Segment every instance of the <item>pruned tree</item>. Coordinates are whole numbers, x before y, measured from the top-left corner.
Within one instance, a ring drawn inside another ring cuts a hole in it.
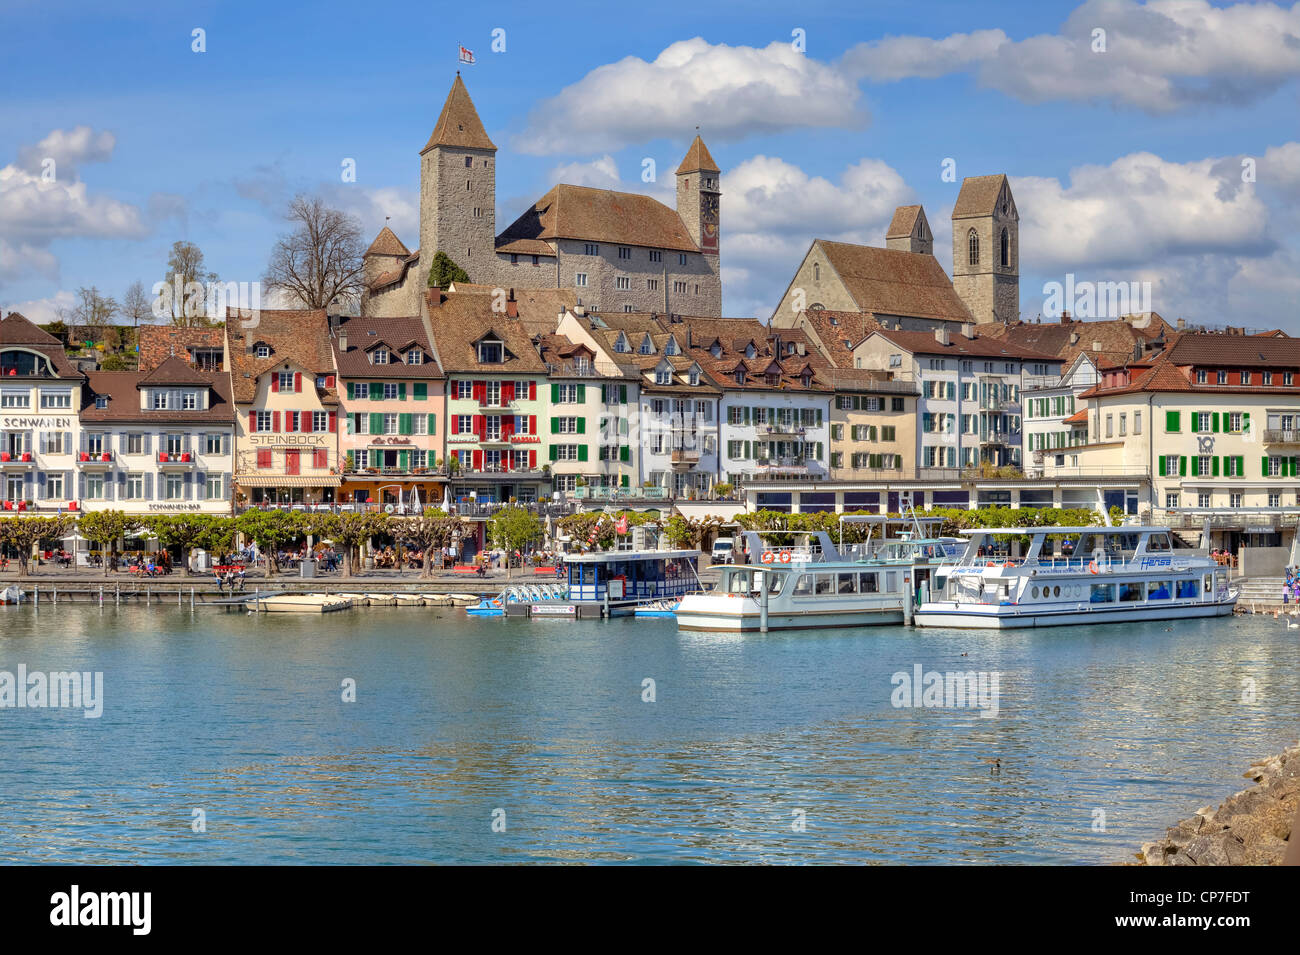
[[[28,564],[35,546],[43,542],[55,543],[68,536],[76,525],[76,520],[68,514],[47,517],[10,517],[0,518],[0,544],[14,548],[19,554],[18,571],[20,577],[28,577]]]
[[[280,548],[294,542],[303,532],[303,516],[301,512],[273,509],[269,510],[249,509],[235,519],[237,530],[246,537],[254,541],[266,556],[268,577],[274,576],[278,568],[278,556]]]
[[[313,532],[321,537],[330,539],[341,552],[343,558],[340,573],[342,577],[351,577],[356,569],[356,553],[361,544],[387,529],[389,525],[389,516],[382,512],[343,512],[336,515],[321,515],[321,520],[314,522]]]
[[[320,197],[299,195],[291,201],[285,217],[294,227],[292,232],[279,238],[273,248],[264,279],[267,289],[280,291],[298,302],[303,308],[323,309],[335,304],[351,305],[357,301],[364,287],[363,255],[364,249],[360,223],[355,217],[329,206]]]
[[[233,518],[214,515],[183,513],[153,516],[147,519],[147,527],[163,546],[177,546],[181,548],[184,574],[189,577],[191,554],[195,547],[214,549],[212,542],[214,538],[219,541],[228,537],[233,538]]]
[[[397,520],[390,525],[390,529],[397,541],[409,549],[419,549],[424,555],[420,577],[431,578],[433,564],[432,555],[448,545],[459,542],[468,532],[468,523],[457,517],[448,516],[443,510],[430,508],[420,515]]]
[[[110,568],[117,553],[118,542],[128,534],[141,528],[139,519],[122,511],[112,509],[87,512],[81,516],[77,522],[81,535],[99,546],[99,550],[110,552],[103,561],[104,576],[108,576]]]

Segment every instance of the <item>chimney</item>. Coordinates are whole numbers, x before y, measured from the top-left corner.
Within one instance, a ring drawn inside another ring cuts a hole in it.
[[[340,354],[345,354],[348,349],[348,335],[345,328],[340,327],[338,333],[338,346]]]
[[[801,342],[796,344],[797,352],[800,356],[806,355],[806,348],[804,343]]]
[[[519,318],[518,308],[518,304],[512,295],[506,304],[506,313],[509,318]]]
[[[975,339],[975,327],[974,323],[968,323],[963,323],[961,327],[961,334],[968,339]]]
[[[946,326],[936,328],[934,332],[936,341],[941,345],[945,346],[950,345],[949,332]]]
[[[1060,319],[1060,324],[1071,324],[1072,319],[1068,310],[1062,312]]]
[[[1181,318],[1176,319],[1176,326],[1175,326],[1177,330],[1185,330],[1186,326],[1185,319]]]
[[[573,311],[574,314],[581,317],[586,316],[587,312],[585,306],[579,304],[574,306]]]
[[[1099,340],[1094,340],[1092,344],[1092,350],[1095,352],[1100,352],[1102,349],[1102,344]]]
[[[1079,333],[1075,332],[1071,332],[1069,336],[1069,343],[1072,345],[1076,344],[1079,341],[1080,337]]]

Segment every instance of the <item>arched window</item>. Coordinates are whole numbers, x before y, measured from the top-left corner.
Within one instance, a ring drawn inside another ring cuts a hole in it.
[[[820,267],[819,263],[814,263],[814,280],[819,282],[820,278]]]
[[[1004,267],[1010,267],[1009,231],[1003,227],[1000,237],[1000,253],[1001,265]]]
[[[979,265],[979,239],[976,231],[972,228],[968,234],[968,239],[969,265]]]

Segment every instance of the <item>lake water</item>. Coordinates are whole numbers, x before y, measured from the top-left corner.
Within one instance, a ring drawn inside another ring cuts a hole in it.
[[[1000,633],[889,628],[739,636],[677,633],[673,620],[592,622],[474,619],[457,610],[391,608],[306,616],[42,604],[42,609],[0,607],[0,671],[103,671],[103,715],[96,720],[70,709],[0,709],[0,861],[34,863],[300,863],[603,862],[1106,863],[1125,859],[1167,825],[1247,785],[1240,774],[1255,757],[1273,754],[1297,740],[1299,633],[1265,617]],[[895,708],[891,675],[924,670],[999,672],[998,717],[963,708]],[[356,680],[356,702],[342,701],[345,680]],[[194,809],[203,810],[207,832],[193,832]],[[654,702],[642,701],[646,679],[653,679]]]

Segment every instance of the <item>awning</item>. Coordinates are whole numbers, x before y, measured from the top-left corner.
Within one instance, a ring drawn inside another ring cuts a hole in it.
[[[301,487],[305,488],[320,487],[339,487],[341,483],[340,475],[294,476],[286,475],[236,474],[234,480],[235,485],[246,488],[257,487]]]

